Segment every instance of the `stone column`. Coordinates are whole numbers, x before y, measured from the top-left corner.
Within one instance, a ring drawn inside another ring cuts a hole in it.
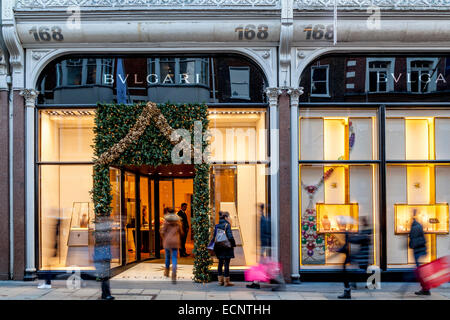
[[[279,260],[279,226],[278,228],[279,220],[279,178],[278,174],[279,166],[279,145],[278,122],[278,98],[282,91],[277,88],[273,87],[266,90],[266,94],[269,100],[270,136],[270,167],[267,173],[270,179],[270,204],[271,226],[272,259]]]
[[[291,257],[292,253],[291,238],[291,166],[290,119],[290,108],[289,97],[286,88],[280,97],[279,102],[279,134],[280,138],[279,143],[279,154],[280,158],[279,165],[279,212],[280,258],[280,262],[282,263],[284,276],[289,283],[291,279]]]
[[[0,205],[0,258],[0,280],[7,280],[9,277],[9,268],[10,264],[9,255],[10,248],[9,229],[9,213],[9,177],[9,127],[9,91],[7,81],[7,72],[5,58],[0,48],[0,151]]]
[[[303,93],[303,88],[294,88],[287,91],[290,96],[290,122],[291,128],[290,133],[291,155],[291,234],[291,246],[292,250],[291,259],[292,272],[291,276],[293,283],[298,283],[300,278],[299,271],[299,164],[298,166],[299,154],[298,149],[299,145],[298,136],[299,138],[298,125],[298,106],[299,98]]]
[[[25,89],[19,93],[24,97],[25,103],[25,169],[25,237],[26,245],[25,252],[26,256],[25,263],[25,280],[34,280],[36,270],[35,263],[35,182],[35,172],[34,167],[35,163],[34,159],[35,151],[35,103],[39,92],[33,89]]]

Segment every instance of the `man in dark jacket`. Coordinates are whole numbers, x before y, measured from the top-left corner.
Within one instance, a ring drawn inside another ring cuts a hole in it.
[[[187,203],[182,203],[181,205],[181,209],[178,213],[178,216],[181,218],[182,222],[183,234],[181,237],[181,242],[180,255],[181,257],[185,257],[189,256],[186,251],[185,244],[186,246],[186,241],[189,229],[189,225],[188,218],[186,214],[187,207]]]
[[[413,250],[415,262],[417,267],[421,266],[420,265],[419,259],[427,253],[426,245],[426,241],[422,225],[416,220],[417,212],[414,208],[413,215],[413,221],[411,225],[409,236],[409,247]],[[423,288],[419,291],[415,292],[415,294],[420,295],[431,295],[430,291],[426,288],[421,287]]]

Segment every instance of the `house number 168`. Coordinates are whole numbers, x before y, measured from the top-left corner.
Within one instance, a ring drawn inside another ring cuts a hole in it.
[[[266,25],[258,25],[258,28],[254,25],[249,25],[245,26],[238,26],[235,30],[238,34],[238,39],[243,41],[245,37],[246,40],[252,40],[256,37],[260,40],[265,40],[268,36],[268,26]]]
[[[35,25],[33,28],[29,30],[29,33],[33,35],[35,41],[51,41],[52,39],[55,41],[63,41],[64,39],[61,28],[57,26],[53,26],[50,31],[50,27],[43,26],[39,27],[39,30]]]

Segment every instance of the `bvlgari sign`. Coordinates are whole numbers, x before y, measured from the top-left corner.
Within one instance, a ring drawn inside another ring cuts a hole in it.
[[[117,81],[119,81],[123,84],[127,83],[128,85],[135,84],[133,85],[144,84],[145,81],[148,85],[167,84],[198,84],[202,83],[200,74],[192,74],[183,73],[175,75],[173,74],[168,74],[161,78],[158,74],[149,74],[144,78],[140,78],[138,74],[128,74],[124,75],[118,74],[117,77]],[[115,81],[113,74],[103,74],[102,84],[107,85],[113,85]]]

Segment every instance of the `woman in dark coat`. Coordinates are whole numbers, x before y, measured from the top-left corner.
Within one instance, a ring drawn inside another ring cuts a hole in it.
[[[421,257],[427,255],[426,241],[422,225],[416,220],[417,215],[417,211],[418,210],[414,209],[413,214],[413,221],[410,229],[409,238],[409,247],[413,250],[416,266],[419,267],[421,262],[419,261]],[[430,289],[423,287],[420,291],[415,292],[416,295],[430,295]]]
[[[233,248],[236,247],[235,239],[234,239],[231,228],[231,221],[228,212],[219,211],[219,223],[215,227],[214,232],[213,239],[216,239],[217,232],[218,228],[224,230],[227,237],[230,243],[231,247],[227,248],[220,246],[215,243],[214,247],[214,251],[216,256],[219,260],[218,267],[218,275],[219,285],[229,286],[233,286],[234,284],[230,282],[229,270],[230,260],[235,257]]]

